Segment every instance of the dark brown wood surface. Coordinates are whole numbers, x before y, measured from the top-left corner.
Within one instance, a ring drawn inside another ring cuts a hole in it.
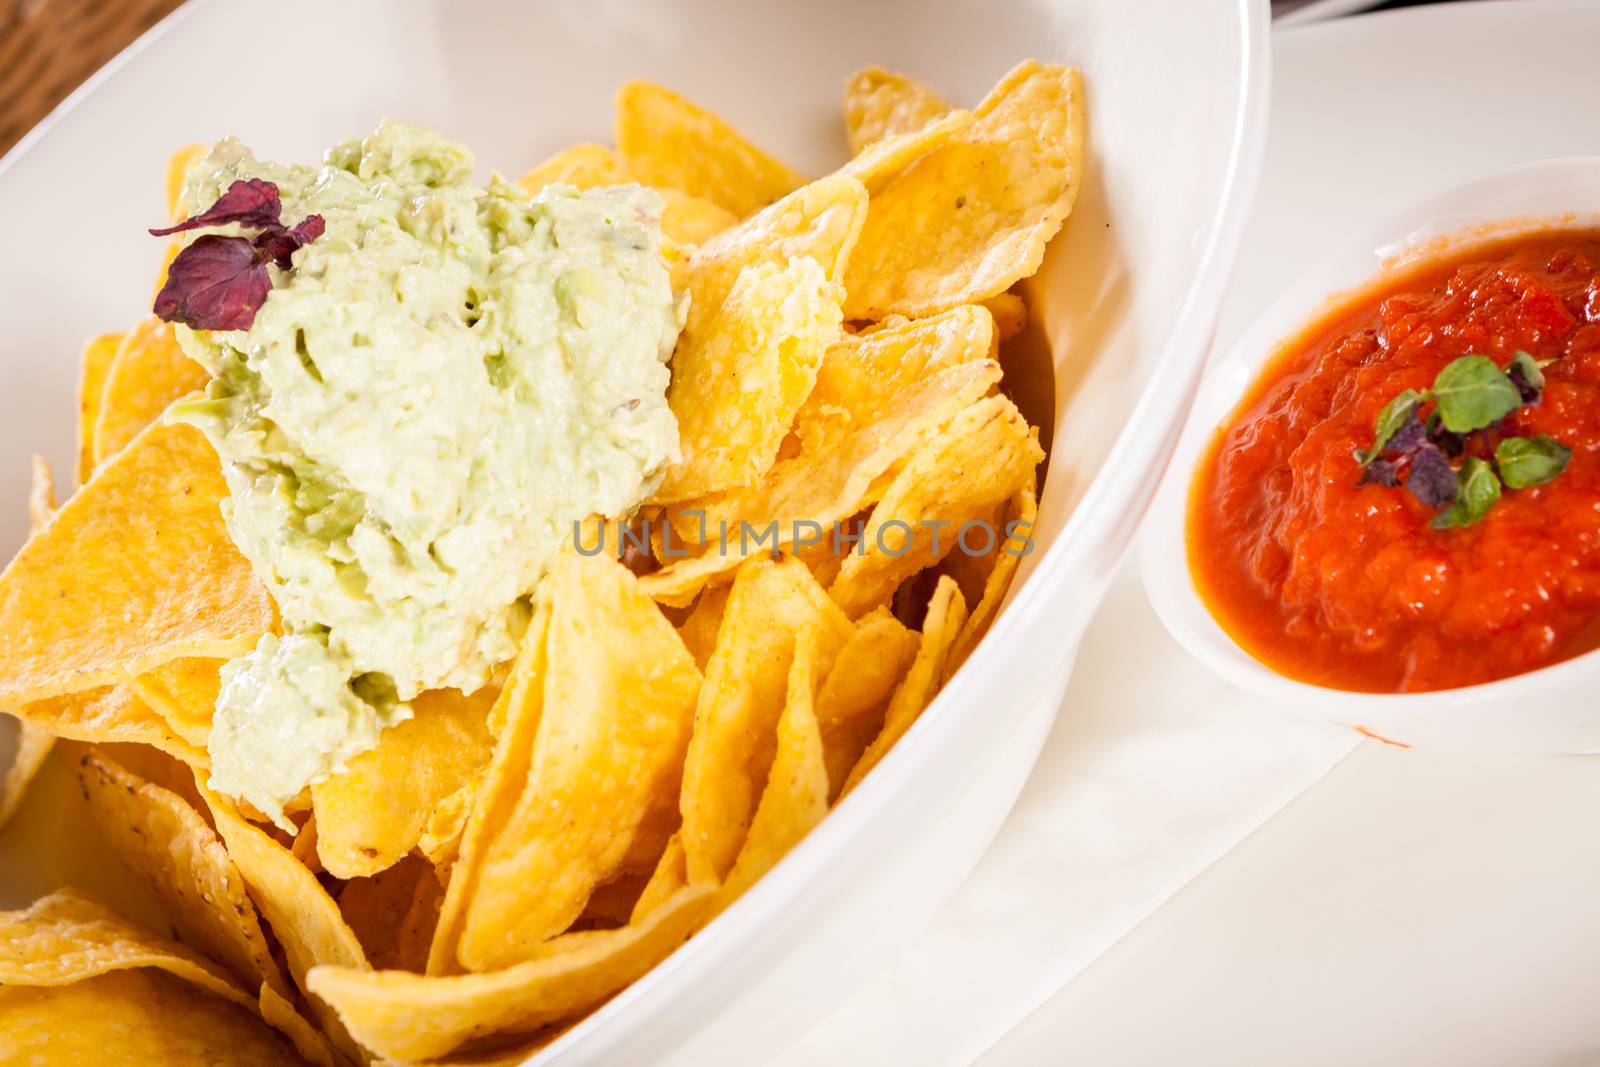
[[[181,0],[0,0],[0,155],[7,151],[73,90],[121,50],[180,4]]]

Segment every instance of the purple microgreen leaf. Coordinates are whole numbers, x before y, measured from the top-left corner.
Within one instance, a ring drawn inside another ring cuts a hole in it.
[[[1442,450],[1438,446],[1425,442],[1412,453],[1405,487],[1422,503],[1429,508],[1440,508],[1450,504],[1456,499],[1458,487],[1457,473]]]
[[[1527,352],[1519,350],[1506,369],[1506,374],[1517,389],[1524,405],[1536,405],[1540,403],[1545,383],[1543,372],[1537,361]]]
[[[1429,441],[1438,446],[1451,458],[1457,458],[1465,451],[1466,435],[1455,433],[1444,428],[1436,411],[1428,419],[1426,425],[1426,434]]]
[[[166,281],[155,300],[152,310],[159,318],[204,330],[248,330],[271,285],[264,259],[248,238],[204,234],[183,249],[169,267]]]
[[[1356,451],[1355,458],[1360,465],[1366,466],[1379,457],[1393,436],[1414,412],[1424,399],[1421,393],[1414,390],[1405,390],[1390,400],[1379,413],[1375,421],[1373,443],[1368,449]]]
[[[1395,462],[1380,458],[1374,460],[1365,466],[1357,483],[1358,487],[1373,484],[1386,488],[1395,488],[1401,484]]]
[[[164,236],[200,228],[234,224],[253,229],[268,229],[280,227],[281,203],[278,188],[272,182],[253,178],[233,182],[229,188],[209,209],[172,226],[148,231],[154,236]]]
[[[1386,446],[1388,451],[1408,456],[1427,441],[1427,433],[1423,422],[1418,414],[1418,408],[1413,406],[1404,421],[1389,439]]]
[[[272,260],[282,269],[287,270],[292,266],[291,257],[293,252],[321,236],[325,229],[323,216],[312,214],[290,229],[264,232],[255,239],[255,245],[262,253],[264,258]]]

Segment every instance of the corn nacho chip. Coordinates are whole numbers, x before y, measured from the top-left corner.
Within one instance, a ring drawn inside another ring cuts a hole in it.
[[[262,985],[258,1001],[258,1009],[261,1019],[289,1040],[301,1057],[315,1067],[343,1067],[348,1062],[334,1052],[326,1037],[305,1018],[291,1001],[270,986]]]
[[[58,738],[92,743],[113,742],[149,745],[191,765],[204,766],[209,762],[206,753],[187,742],[170,729],[165,721],[135,696],[127,685],[97,688],[13,706],[12,714]]]
[[[605,556],[584,557],[569,551],[548,581],[544,593],[551,603],[542,714],[534,738],[527,779],[501,833],[486,843],[474,896],[466,910],[456,956],[471,971],[491,970],[533,958],[541,944],[577,919],[594,888],[617,873],[653,806],[670,807],[677,793],[702,677],[679,637],[625,568]]]
[[[179,796],[130,773],[101,753],[92,750],[79,758],[78,777],[101,835],[124,864],[147,882],[174,922],[179,940],[224,966],[248,990],[265,985],[285,994],[288,987],[272,955],[241,875],[219,839],[195,809]]]
[[[545,186],[552,184],[566,184],[582,189],[624,184],[633,180],[623,162],[609,146],[588,142],[570,146],[555,153],[522,175],[517,184],[531,196],[537,195]]]
[[[94,432],[99,416],[106,378],[116,355],[127,336],[122,333],[106,333],[91,339],[84,348],[80,361],[78,384],[78,419],[76,431],[76,483],[80,486],[88,481],[95,465],[94,450]]]
[[[470,1041],[492,1035],[527,1034],[595,1006],[635,980],[677,948],[701,924],[711,900],[710,889],[685,888],[639,923],[618,929],[568,934],[542,944],[533,958],[506,969],[480,974],[426,976],[397,971],[376,972],[332,966],[317,967],[308,982],[317,996],[334,1005],[348,1030],[377,1055],[403,1060],[427,1059],[448,1055]]]
[[[950,650],[967,618],[967,609],[957,584],[947,576],[942,576],[929,603],[915,660],[892,697],[886,712],[883,728],[848,775],[839,794],[841,799],[854,789],[911,727],[939,690],[946,676]]]
[[[983,306],[989,310],[994,318],[999,341],[1003,343],[1020,334],[1027,326],[1029,314],[1025,301],[1019,294],[1007,290],[983,301]]]
[[[20,806],[30,784],[54,746],[55,736],[34,720],[16,719],[16,736],[11,759],[0,779],[0,830],[4,827]],[[48,463],[43,457],[35,455],[32,462],[32,478],[28,503],[31,533],[35,533],[46,524],[57,507],[53,474]],[[10,717],[0,713],[0,718]]]
[[[412,702],[413,716],[382,732],[377,746],[351,759],[345,771],[310,787],[318,825],[317,853],[327,872],[342,879],[373,875],[397,862],[424,838],[441,808],[464,816],[471,794],[493,751],[487,717],[499,691],[490,684],[469,697],[455,690],[427,691]]]
[[[777,724],[786,703],[788,675],[797,639],[810,631],[817,665],[826,671],[851,633],[851,625],[799,561],[786,557],[779,559],[753,559],[742,565],[736,577],[695,712],[694,730],[683,772],[681,835],[692,884],[719,883],[727,877],[744,842],[775,755]]]
[[[220,691],[220,672],[224,660],[207,657],[183,657],[158,666],[133,679],[129,684],[133,692],[179,736],[192,745],[203,747],[208,743],[214,710]]]
[[[958,304],[989,299],[1038,269],[1046,242],[1058,231],[1072,208],[1082,171],[1085,115],[1081,77],[1075,69],[1028,61],[1008,73],[975,110],[969,128],[909,166],[874,195],[869,215],[846,275],[846,317],[876,320],[894,312],[921,317]]]
[[[847,775],[882,727],[887,703],[915,657],[920,642],[919,635],[903,626],[886,607],[880,607],[861,619],[824,680],[816,697],[816,712],[830,784],[829,800],[836,797]]]
[[[749,216],[800,187],[806,181],[802,175],[758,149],[721,118],[668,89],[648,81],[636,80],[623,85],[617,95],[616,144],[629,172],[644,184],[675,189],[715,202],[739,218]]]
[[[0,1062],[11,1064],[95,1064],[104,1067],[218,1067],[286,1067],[303,1062],[253,1011],[214,996],[195,996],[192,988],[162,971],[146,968],[107,973],[59,988],[0,987]]]
[[[189,144],[179,148],[169,157],[164,180],[165,202],[169,218],[175,222],[181,220],[184,214],[180,203],[183,187],[189,171],[195,163],[206,155],[209,149],[204,144]]]
[[[862,540],[862,552],[846,558],[828,593],[853,618],[888,600],[902,580],[933,564],[965,541],[965,522],[981,520],[1030,481],[1043,455],[1028,424],[1007,398],[996,396],[985,399],[958,414],[934,443],[912,458],[874,508]],[[997,538],[1001,533],[983,523],[983,536]]]
[[[879,141],[864,149],[837,172],[859,179],[873,196],[881,191],[889,181],[918,159],[948,141],[970,125],[973,120],[972,112],[958,110],[943,115],[918,128],[906,131]]]
[[[636,180],[612,148],[594,143],[585,143],[572,146],[557,153],[522,176],[517,184],[531,196],[536,195],[547,184],[562,183],[582,189],[629,183]],[[676,188],[658,188],[654,190],[662,199],[661,229],[664,235],[678,244],[698,244],[737,223],[738,218],[713,201],[690,195]]]
[[[107,372],[93,432],[92,457],[95,466],[118,452],[160,416],[172,402],[192,392],[204,389],[210,377],[203,367],[187,357],[177,343],[172,325],[152,317],[143,321],[126,335]]]
[[[0,700],[13,704],[108,685],[184,655],[230,656],[248,651],[276,619],[272,601],[228,536],[218,507],[227,492],[210,445],[191,427],[157,425],[149,427],[65,504],[41,534],[29,541],[0,576],[0,630],[13,638],[0,647]]]
[[[933,92],[910,78],[873,65],[859,71],[847,81],[844,96],[844,117],[851,153],[858,154],[871,145],[888,138],[918,130],[950,110],[949,106]]]
[[[682,460],[669,468],[653,499],[658,503],[675,502],[730,487],[751,485],[772,465],[793,418],[813,387],[823,356],[840,338],[842,289],[828,281],[816,260],[803,256],[783,267],[767,262],[742,269],[704,333],[676,350],[668,401],[679,422]]]
[[[421,856],[411,855],[372,876],[352,878],[341,886],[337,895],[337,904],[346,921],[359,940],[372,967],[376,969],[399,969],[420,971],[426,962],[427,943],[405,937],[407,919],[421,891],[437,893],[439,884],[431,864]]]
[[[990,625],[1009,589],[1022,560],[1031,549],[1031,533],[1037,518],[1037,504],[1034,487],[1030,481],[1007,506],[1004,529],[1005,539],[995,557],[993,566],[986,578],[980,598],[958,636],[951,654],[947,674],[953,674],[972,652]]]
[[[359,1051],[340,1026],[334,1011],[311,992],[306,977],[313,967],[328,964],[350,969],[369,970],[363,947],[316,876],[295,860],[291,852],[258,827],[244,820],[230,802],[202,787],[201,791],[219,834],[246,883],[250,896],[284,951],[290,974],[297,986],[308,995],[312,1015],[340,1051],[359,1061]]]
[[[703,672],[713,651],[730,590],[727,585],[707,590],[695,601],[693,608],[679,627],[679,633],[699,669]]]
[[[744,269],[766,263],[783,266],[794,260],[809,257],[817,262],[830,282],[840,283],[868,212],[868,191],[859,181],[846,175],[832,175],[805,186],[736,226],[721,233],[695,249],[673,284],[676,289],[688,289],[691,299],[687,320],[679,340],[679,350],[703,343],[709,323],[716,317],[734,284]]]
[[[842,340],[824,359],[811,394],[796,416],[794,432],[801,451],[779,459],[756,486],[727,491],[667,508],[664,515],[683,542],[718,541],[722,528],[730,531],[726,544],[696,555],[681,543],[662,569],[640,580],[644,588],[660,602],[680,607],[759,547],[784,546],[811,534],[832,541],[832,523],[844,521],[877,499],[887,484],[879,483],[892,466],[1000,380],[1001,369],[989,356],[993,340],[992,320],[982,308],[963,307],[933,318]],[[773,536],[764,546],[753,542],[771,527]],[[746,522],[753,536],[740,537]]]
[[[254,1001],[223,968],[194,952],[127,921],[96,901],[71,889],[60,889],[36,901],[26,909],[0,913],[0,986],[59,987],[117,970],[156,967],[220,997],[253,1010]]]
[[[731,903],[771,868],[827,815],[829,795],[829,778],[814,703],[819,672],[816,655],[817,631],[811,630],[798,634],[788,675],[785,706],[777,724],[775,750],[768,777],[745,840],[721,893],[721,905]]]
[[[689,884],[686,855],[679,832],[675,834],[670,839],[649,879],[635,902],[629,921],[636,926],[660,906],[668,901]]]
[[[458,854],[452,867],[429,952],[427,971],[433,976],[459,971],[457,948],[468,905],[477,895],[478,878],[487,846],[501,834],[528,780],[537,729],[544,709],[545,675],[548,668],[546,644],[552,611],[550,598],[543,597],[525,634],[506,682],[490,715],[491,731],[496,738],[496,747],[462,833]]]

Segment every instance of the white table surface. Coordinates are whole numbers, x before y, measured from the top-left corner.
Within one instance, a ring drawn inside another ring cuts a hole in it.
[[[1552,1065],[1600,1064],[1600,792],[1600,758],[1500,759],[1403,751],[1370,742],[1166,904],[983,1056],[982,1067],[1060,1063],[1117,1065]],[[1263,185],[1220,335],[1229,339],[1350,222],[1473,174],[1540,157],[1600,153],[1600,3],[1522,1],[1402,10],[1287,31],[1277,41],[1272,130]],[[1121,582],[1117,596],[1138,595]]]

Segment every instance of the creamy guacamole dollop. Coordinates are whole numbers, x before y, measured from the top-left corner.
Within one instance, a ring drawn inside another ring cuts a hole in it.
[[[326,233],[296,253],[291,271],[272,270],[273,288],[248,331],[199,333],[179,327],[180,342],[214,376],[206,398],[176,405],[170,416],[202,429],[220,454],[232,497],[224,504],[228,530],[277,600],[284,630],[225,667],[210,743],[212,788],[246,800],[281,823],[283,803],[376,743],[382,729],[410,715],[406,702],[428,688],[478,689],[516,649],[534,592],[577,519],[627,514],[651,493],[678,454],[677,425],[665,401],[669,358],[683,320],[659,248],[659,201],[635,185],[588,191],[552,186],[531,202],[496,175],[486,190],[469,183],[475,161],[465,148],[423,128],[386,121],[373,134],[332,148],[320,167],[261,162],[235,140],[220,141],[190,172],[182,198],[188,214],[206,209],[237,178],[262,178],[278,185],[287,224],[316,212],[326,220]]]

